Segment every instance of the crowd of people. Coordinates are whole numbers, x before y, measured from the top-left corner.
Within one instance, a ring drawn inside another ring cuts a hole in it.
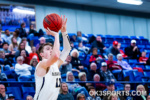
[[[103,97],[103,100],[117,100],[120,98],[119,100],[133,100],[132,95],[131,97],[125,96],[119,96],[115,94],[104,96],[97,96],[93,94],[88,94],[92,91],[116,91],[115,85],[115,81],[124,81],[122,70],[134,70],[132,69],[143,70],[140,68],[135,68],[128,63],[129,62],[123,59],[136,59],[140,63],[144,65],[149,64],[149,59],[146,55],[145,51],[141,52],[136,44],[136,40],[131,40],[131,44],[123,50],[121,48],[121,44],[117,41],[112,41],[112,45],[108,49],[103,42],[101,36],[92,37],[88,38],[83,36],[82,35],[81,31],[77,31],[77,35],[70,36],[70,41],[72,49],[65,62],[61,65],[60,70],[62,76],[66,78],[61,80],[68,83],[62,83],[60,93],[57,100],[74,100],[74,98],[78,100],[101,100]],[[37,51],[40,45],[46,44],[46,39],[47,35],[42,32],[38,32],[34,29],[32,24],[30,27],[30,31],[27,33],[25,29],[26,26],[25,23],[22,23],[20,28],[16,29],[11,35],[8,28],[5,30],[4,34],[0,33],[0,81],[6,81],[10,78],[14,78],[18,82],[18,77],[25,76],[34,76],[34,73],[36,66],[40,60]],[[6,85],[0,85],[0,97],[14,97],[13,94],[3,95],[4,90]],[[39,38],[39,42],[35,46],[32,38],[30,38],[31,35],[35,36]],[[124,84],[124,90],[120,91],[131,91],[131,84]],[[146,96],[142,94],[140,97],[136,96],[134,98],[136,100],[146,100]],[[136,91],[146,91],[143,85],[138,85]],[[109,84],[97,83],[88,83],[88,81],[99,82],[103,81]],[[80,56],[80,52],[86,55],[86,56],[83,60]],[[60,43],[62,47],[62,37],[60,33]],[[12,73],[8,75],[5,74],[9,71]],[[71,83],[77,81],[80,83]],[[117,72],[115,73],[112,72],[117,70]],[[88,43],[91,46],[87,46]],[[132,99],[126,99],[130,97]],[[26,100],[32,100],[31,98]],[[9,100],[14,100],[12,99],[6,99]],[[31,96],[26,97],[30,98]],[[87,63],[85,59],[88,61]],[[147,97],[150,98],[150,96]]]

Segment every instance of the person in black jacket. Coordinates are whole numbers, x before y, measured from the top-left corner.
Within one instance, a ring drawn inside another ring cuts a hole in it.
[[[21,24],[21,28],[19,28],[20,34],[19,32],[19,37],[24,38],[22,37],[27,37],[27,34],[25,29],[26,25],[27,24],[23,23]]]
[[[34,36],[38,36],[37,32],[38,31],[34,30],[34,26],[32,25],[30,25],[30,28],[28,36],[30,34],[34,34]]]
[[[93,47],[94,48],[98,48],[96,49],[100,50],[101,53],[104,53],[106,49],[106,48],[102,42],[102,40],[100,36],[97,36],[95,41],[93,42],[90,50],[89,53],[92,52]]]
[[[125,48],[125,53],[129,58],[134,59],[138,59],[141,55],[141,53],[139,49],[136,45],[136,40],[132,40],[131,43],[131,45],[130,46]]]

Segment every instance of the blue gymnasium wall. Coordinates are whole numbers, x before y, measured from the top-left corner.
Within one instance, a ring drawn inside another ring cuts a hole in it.
[[[87,11],[70,9],[60,8],[56,7],[52,7],[36,5],[35,7],[36,9],[36,17],[37,29],[42,28],[44,29],[42,25],[43,20],[44,16],[45,16],[50,13],[56,13],[60,15],[66,15],[67,19],[68,17],[67,29],[69,33],[75,33],[79,30],[85,33],[89,34],[90,33],[97,34],[110,35],[108,34],[115,35],[122,35],[135,36],[133,35],[139,36],[143,36],[146,38],[150,39],[150,34],[149,36],[150,30],[150,19],[135,17],[129,16],[125,16],[112,14],[100,13]]]

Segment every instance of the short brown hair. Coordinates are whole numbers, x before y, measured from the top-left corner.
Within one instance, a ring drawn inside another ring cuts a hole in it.
[[[97,48],[93,48],[92,51],[96,51],[95,50],[97,51]]]
[[[53,44],[51,43],[46,43],[42,45],[41,45],[38,50],[37,52],[40,60],[42,60],[42,57],[40,55],[41,52],[43,52],[44,47],[48,45],[52,47],[53,47]]]

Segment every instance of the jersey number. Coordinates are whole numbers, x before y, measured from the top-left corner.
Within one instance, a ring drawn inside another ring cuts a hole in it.
[[[61,79],[62,78],[56,78],[56,88],[60,87]]]

